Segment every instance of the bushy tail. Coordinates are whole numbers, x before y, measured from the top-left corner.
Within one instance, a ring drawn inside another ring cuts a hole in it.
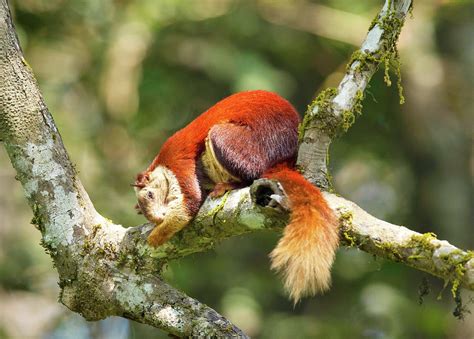
[[[337,224],[337,220],[318,189],[306,180],[301,174],[285,165],[278,165],[265,173],[264,177],[277,180],[281,183],[290,201],[291,207],[290,221],[284,230],[284,234],[270,255],[271,261],[271,268],[282,274],[285,288],[295,304],[303,297],[313,295],[319,292],[323,292],[329,288],[331,281],[330,271],[339,242]]]

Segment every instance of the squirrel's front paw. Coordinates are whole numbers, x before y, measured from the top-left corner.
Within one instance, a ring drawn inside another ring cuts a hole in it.
[[[149,235],[147,239],[149,245],[153,247],[157,247],[162,245],[166,242],[172,237],[173,233],[172,233],[167,230],[163,228],[155,227]]]
[[[143,214],[140,207],[138,203],[134,206],[134,207],[138,215],[139,214]]]
[[[242,186],[236,183],[217,183],[209,194],[210,198],[217,198],[222,196],[227,192],[240,187]]]

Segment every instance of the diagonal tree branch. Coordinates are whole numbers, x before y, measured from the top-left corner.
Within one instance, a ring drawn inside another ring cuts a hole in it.
[[[324,188],[328,188],[330,184],[327,174],[327,156],[330,143],[334,138],[347,130],[355,120],[355,114],[360,113],[365,89],[381,63],[388,67],[388,63],[393,56],[398,61],[398,55],[396,44],[406,16],[412,5],[412,0],[387,0],[382,9],[373,22],[365,39],[360,49],[355,52],[347,67],[346,74],[337,88],[329,88],[321,92],[308,109],[300,129],[300,146],[298,156],[298,164],[307,179],[318,186]]]
[[[170,333],[182,336],[245,336],[243,332],[213,310],[162,282],[157,273],[157,268],[141,269],[139,275],[118,259],[119,250],[110,246],[115,243],[119,244],[125,234],[125,229],[106,220],[96,212],[69,159],[53,120],[45,104],[31,71],[23,57],[11,18],[7,0],[0,0],[0,131],[3,142],[25,192],[26,197],[34,213],[33,221],[42,233],[44,246],[52,257],[58,270],[62,290],[60,301],[89,320],[96,320],[112,315],[120,315],[164,329]],[[95,244],[87,241],[100,233],[104,238],[96,238]]]
[[[73,167],[51,116],[45,105],[31,70],[24,59],[15,32],[6,0],[0,0],[0,134],[34,214],[33,220],[43,235],[43,244],[54,260],[59,273],[62,303],[92,321],[112,315],[119,315],[161,328],[173,334],[183,336],[245,336],[242,331],[211,309],[163,282],[160,277],[161,267],[166,261],[209,249],[218,241],[228,237],[265,229],[277,229],[284,226],[288,216],[286,197],[278,183],[266,180],[257,180],[251,187],[232,192],[219,199],[206,201],[192,224],[173,238],[170,242],[156,249],[147,246],[145,239],[151,227],[147,224],[137,227],[125,228],[106,219],[96,212]],[[332,138],[349,126],[353,119],[351,114],[360,104],[363,90],[380,63],[395,52],[394,46],[411,1],[387,0],[360,51],[356,53],[338,90],[327,91],[312,106],[303,125],[303,140],[299,155],[300,165],[313,182],[326,186],[326,152]],[[474,266],[471,252],[464,252],[445,242],[386,223],[370,216],[352,203],[327,192],[326,197],[331,206],[340,217],[344,242],[373,254],[393,259],[474,290]]]

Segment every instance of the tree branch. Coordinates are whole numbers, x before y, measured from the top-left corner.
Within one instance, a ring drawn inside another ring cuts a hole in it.
[[[8,154],[24,189],[27,200],[34,213],[33,221],[43,234],[43,244],[52,257],[58,270],[62,291],[60,301],[74,311],[81,313],[86,319],[95,320],[112,315],[120,315],[161,328],[173,334],[183,336],[246,336],[243,332],[213,310],[167,285],[160,280],[156,269],[140,270],[140,274],[131,271],[129,266],[121,264],[116,247],[114,253],[110,244],[118,243],[125,233],[125,229],[106,220],[96,212],[70,161],[54,122],[44,102],[32,73],[24,58],[16,35],[7,1],[0,0],[0,134]],[[92,244],[87,240],[98,234],[105,236]]]
[[[323,193],[330,206],[336,213],[340,220],[342,244],[352,247],[356,247],[371,254],[405,264],[416,269],[423,271],[452,283],[454,290],[461,286],[474,291],[474,252],[461,250],[444,240],[438,240],[433,233],[420,234],[402,226],[398,226],[378,219],[368,213],[352,202],[331,193]]]
[[[150,248],[145,239],[152,226],[147,224],[137,227],[125,228],[104,218],[96,212],[73,167],[51,116],[45,105],[31,70],[24,59],[15,32],[6,0],[0,0],[0,134],[34,214],[33,222],[42,233],[44,246],[53,258],[59,273],[62,303],[92,321],[112,315],[119,315],[161,328],[173,334],[183,336],[245,336],[242,331],[211,309],[163,282],[160,277],[161,267],[166,261],[209,249],[219,240],[232,236],[265,229],[277,229],[284,226],[288,216],[286,196],[278,183],[264,179],[255,181],[251,187],[232,192],[219,199],[206,201],[192,224],[174,237],[171,241],[156,249]],[[332,138],[351,123],[347,118],[361,100],[361,94],[380,62],[391,53],[411,1],[388,0],[360,50],[352,62],[339,88],[313,105],[303,125],[304,136],[299,155],[300,165],[313,182],[326,186],[326,152]],[[408,265],[473,289],[474,271],[472,253],[459,250],[445,242],[386,223],[370,216],[352,203],[329,193],[325,196],[340,218],[344,242],[373,254],[404,262]],[[387,4],[392,4],[391,12]]]
[[[364,90],[382,62],[388,67],[388,63],[392,57],[398,58],[396,44],[406,16],[412,5],[412,0],[387,0],[381,11],[373,22],[365,39],[360,49],[355,52],[348,65],[346,73],[337,89],[329,88],[320,93],[310,106],[307,111],[300,129],[300,145],[297,164],[309,181],[318,186],[327,189],[330,184],[327,174],[327,156],[330,143],[334,138],[347,130],[355,120],[355,114],[360,113],[364,96]]]

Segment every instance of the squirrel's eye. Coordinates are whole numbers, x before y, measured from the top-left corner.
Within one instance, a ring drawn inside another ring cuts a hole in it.
[[[147,193],[147,197],[150,199],[153,199],[154,198],[154,194],[150,191]]]

